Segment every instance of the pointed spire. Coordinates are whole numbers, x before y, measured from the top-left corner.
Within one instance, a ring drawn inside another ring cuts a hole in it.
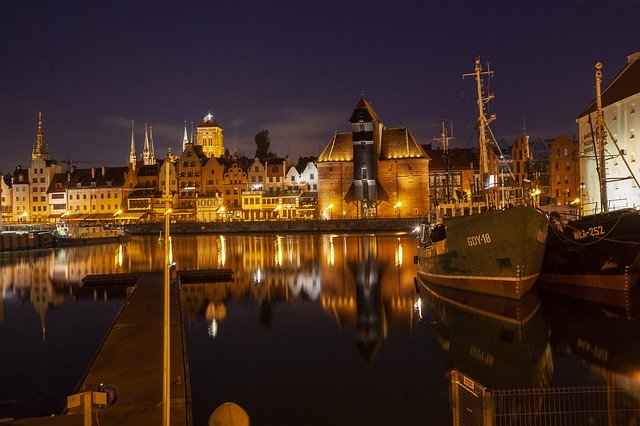
[[[137,158],[135,149],[134,130],[134,122],[132,119],[131,124],[131,141],[129,157],[129,164],[135,169],[137,162]]]
[[[152,125],[150,125],[149,131],[150,151],[150,159],[149,157],[150,163],[148,164],[155,164],[155,156],[153,138],[152,129]]]
[[[182,147],[183,151],[185,150],[186,146],[187,142],[188,144],[189,142],[186,125],[186,119],[185,121],[184,128],[183,145]]]
[[[149,138],[148,129],[147,123],[145,121],[144,134],[144,142],[142,156],[142,161],[144,165],[145,165],[149,164],[150,152]]]
[[[49,155],[46,149],[44,142],[44,135],[42,121],[42,113],[38,111],[38,121],[36,142],[33,149],[32,154],[32,160],[39,157],[46,159],[50,159]]]

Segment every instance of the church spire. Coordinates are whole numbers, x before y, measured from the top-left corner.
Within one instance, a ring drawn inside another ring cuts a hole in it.
[[[38,157],[46,159],[51,159],[46,149],[44,142],[44,137],[42,121],[42,114],[40,111],[38,114],[38,121],[36,142],[33,148],[32,155],[32,160],[38,158]]]
[[[134,122],[132,119],[131,124],[131,141],[129,157],[129,163],[135,170],[137,162],[137,158],[135,149],[134,132]]]
[[[152,126],[150,123],[149,131],[149,135],[150,157],[149,161],[150,160],[149,164],[155,164],[156,161],[155,156],[153,139]]]
[[[151,163],[151,150],[149,140],[149,135],[148,130],[147,123],[145,123],[144,134],[144,142],[142,156],[142,161],[144,165],[152,164]]]
[[[189,142],[186,125],[186,121],[185,119],[184,131],[183,142],[182,147],[183,151],[185,150],[186,146],[187,142],[188,144]]]

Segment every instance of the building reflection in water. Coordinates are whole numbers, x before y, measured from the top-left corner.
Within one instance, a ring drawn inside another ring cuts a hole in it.
[[[227,283],[185,285],[183,290],[190,317],[194,319],[201,315],[206,315],[211,336],[215,336],[223,327],[224,314],[217,318],[212,314],[225,312],[225,306],[230,299],[250,296],[260,308],[260,322],[266,328],[272,322],[273,304],[292,303],[297,298],[316,301],[334,318],[338,326],[357,329],[358,348],[366,359],[371,358],[385,337],[389,326],[411,328],[412,322],[418,319],[414,314],[415,289],[413,285],[415,270],[410,260],[403,257],[412,255],[402,250],[403,242],[411,245],[411,237],[383,236],[287,235],[261,235],[251,237],[219,236],[214,245],[210,236],[183,238],[176,236],[174,245],[179,269],[227,267],[233,270],[233,282]]]

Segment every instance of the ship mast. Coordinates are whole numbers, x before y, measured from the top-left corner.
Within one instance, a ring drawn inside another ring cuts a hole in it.
[[[462,76],[474,76],[476,80],[477,90],[477,102],[479,114],[478,119],[479,143],[479,169],[481,190],[484,194],[487,176],[489,175],[489,157],[488,155],[489,143],[487,139],[487,127],[495,118],[495,113],[486,118],[484,109],[487,102],[494,98],[493,94],[487,94],[487,98],[483,97],[482,88],[482,75],[492,76],[493,73],[488,69],[483,72],[479,56],[475,62],[475,73],[465,74]]]
[[[595,64],[596,94],[597,107],[596,126],[596,138],[598,145],[598,162],[600,170],[599,176],[599,180],[601,207],[601,212],[608,212],[608,204],[606,178],[605,155],[606,132],[605,125],[604,116],[602,108],[601,92],[602,72],[602,63],[599,62]]]
[[[450,170],[449,152],[448,149],[450,140],[454,139],[453,135],[448,137],[447,132],[445,119],[441,119],[441,128],[440,138],[434,137],[434,140],[443,143],[443,156],[445,164],[445,172],[446,182],[445,186],[446,196],[446,203],[451,203],[451,194],[449,178]]]

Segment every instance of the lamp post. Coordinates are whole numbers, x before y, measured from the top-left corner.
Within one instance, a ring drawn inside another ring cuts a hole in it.
[[[169,168],[167,163],[165,181],[165,192],[164,196],[165,200],[164,249],[165,254],[164,277],[163,326],[163,422],[163,426],[168,426],[170,423],[170,323],[170,272],[171,260],[170,233],[171,195],[169,184]],[[169,161],[168,154],[166,160]]]

